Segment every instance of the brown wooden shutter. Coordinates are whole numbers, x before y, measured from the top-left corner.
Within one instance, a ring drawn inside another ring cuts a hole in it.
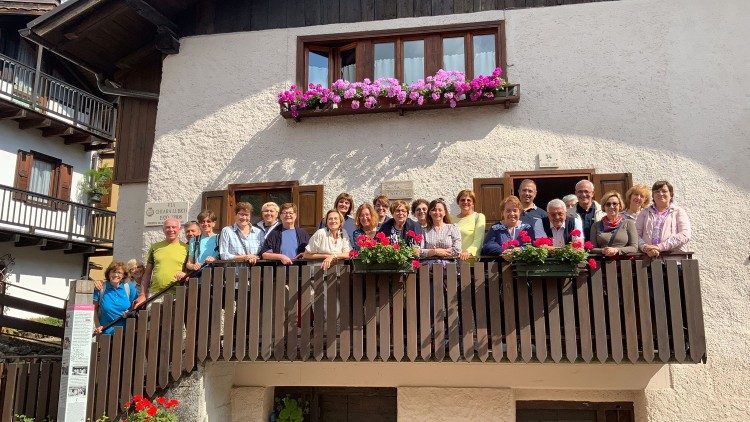
[[[234,205],[229,197],[229,191],[225,190],[219,190],[215,191],[203,191],[202,198],[201,210],[209,210],[214,212],[217,217],[217,222],[215,227],[215,231],[218,232],[224,227],[232,223],[231,212]]]
[[[475,210],[484,214],[486,218],[486,228],[489,229],[492,225],[502,221],[502,215],[500,211],[500,204],[503,198],[507,195],[510,188],[510,183],[504,178],[475,178],[473,181],[473,188],[478,201],[475,205]]]
[[[17,163],[14,183],[14,187],[18,189],[28,190],[29,186],[33,159],[32,153],[18,150]],[[19,201],[25,201],[27,197],[23,194],[15,192],[13,195],[13,199]]]
[[[604,193],[614,190],[620,193],[624,197],[626,192],[632,185],[632,177],[631,173],[615,173],[611,174],[593,174],[592,180],[595,190],[595,200],[600,201]]]
[[[295,200],[299,208],[298,225],[308,231],[312,235],[317,229],[319,221],[323,218],[323,185],[308,185],[306,186],[300,186],[293,190],[293,198],[296,189],[297,193]]]
[[[57,186],[53,196],[64,201],[70,201],[71,197],[71,191],[73,168],[71,165],[62,163],[58,165],[57,172]],[[68,204],[60,202],[56,202],[56,208],[59,210],[68,210]]]

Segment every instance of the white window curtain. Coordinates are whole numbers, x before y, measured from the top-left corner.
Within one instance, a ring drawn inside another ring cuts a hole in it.
[[[315,84],[319,84],[324,86],[328,86],[328,67],[322,67],[308,66],[308,79],[309,83]]]
[[[459,54],[443,55],[443,69],[449,71],[456,71],[465,72],[465,55],[463,53]]]
[[[391,78],[395,77],[395,59],[391,58],[386,59],[376,59],[374,62],[374,79],[385,78]]]
[[[342,67],[341,72],[341,78],[349,82],[356,82],[356,72],[355,70],[356,64],[353,64]]]
[[[416,57],[412,58],[404,58],[404,82],[407,84],[411,84],[419,80],[424,78],[424,57]]]
[[[32,167],[29,184],[29,191],[32,192],[44,195],[50,195],[50,185],[52,176],[53,166],[52,164],[44,161],[34,160],[32,163]]]
[[[487,76],[491,75],[495,68],[495,55],[494,50],[490,52],[478,52],[474,53],[474,76],[483,75]]]

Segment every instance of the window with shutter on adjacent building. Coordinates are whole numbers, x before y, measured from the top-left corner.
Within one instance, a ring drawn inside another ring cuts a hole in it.
[[[67,204],[52,199],[57,199],[65,201],[70,201],[73,167],[56,158],[34,151],[26,151],[18,150],[14,188],[37,195],[27,195],[22,192],[16,192],[13,198],[35,205],[53,207],[62,210],[67,208]]]

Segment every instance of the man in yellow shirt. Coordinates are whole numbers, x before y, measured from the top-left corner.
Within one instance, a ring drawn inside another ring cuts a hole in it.
[[[183,272],[188,255],[188,246],[179,240],[179,235],[181,227],[179,219],[171,217],[164,221],[163,226],[163,232],[165,236],[165,240],[152,244],[148,252],[146,261],[147,263],[144,275],[141,284],[141,295],[137,298],[135,306],[145,301],[149,294],[157,293],[165,288],[171,283],[176,280],[176,277]]]

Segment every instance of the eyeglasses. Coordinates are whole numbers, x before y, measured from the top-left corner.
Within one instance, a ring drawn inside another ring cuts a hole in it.
[[[606,205],[604,206],[611,207],[619,207],[620,203],[618,202],[608,202],[604,204]]]
[[[109,274],[113,275],[118,276],[124,276],[124,273],[120,271],[113,271]]]
[[[283,216],[288,215],[293,215],[296,213],[293,211],[283,211],[285,212],[281,212],[282,217]]]
[[[251,215],[252,214],[241,212],[236,214],[238,215],[236,216],[241,217],[250,217]]]
[[[425,213],[429,210],[426,208],[417,208],[415,211],[415,213],[419,213],[420,212]]]

